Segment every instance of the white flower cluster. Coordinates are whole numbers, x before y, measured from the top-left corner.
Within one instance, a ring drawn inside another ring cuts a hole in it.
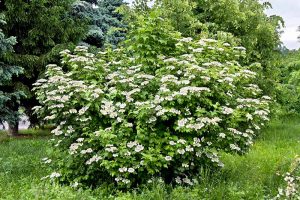
[[[86,161],[86,165],[90,165],[95,162],[97,162],[102,159],[102,157],[97,155],[95,155]]]
[[[292,170],[284,175],[285,187],[286,188],[280,188],[279,187],[277,196],[274,199],[273,197],[274,200],[279,199],[299,199],[300,197],[300,159],[298,156],[292,164]]]

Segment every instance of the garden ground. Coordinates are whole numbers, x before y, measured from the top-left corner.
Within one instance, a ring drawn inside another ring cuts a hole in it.
[[[88,190],[75,190],[67,186],[60,186],[56,184],[52,184],[39,180],[50,172],[43,167],[41,159],[47,156],[50,150],[47,140],[47,131],[35,131],[31,130],[22,132],[33,136],[15,139],[7,138],[3,132],[0,133],[0,199],[18,199],[22,200],[31,199],[59,199],[63,200],[74,199],[82,200],[89,199],[133,199],[140,200],[144,199],[148,200],[175,199],[180,200],[203,199],[270,199],[276,195],[278,188],[283,182],[283,175],[287,172],[291,163],[300,152],[300,118],[284,118],[284,119],[272,121],[269,126],[262,131],[262,133],[248,154],[243,156],[226,154],[222,155],[225,165],[224,169],[212,176],[205,170],[200,176],[200,183],[193,187],[179,187],[173,188],[158,182],[152,183],[139,189],[127,193],[115,191],[112,187],[104,186],[94,191]]]

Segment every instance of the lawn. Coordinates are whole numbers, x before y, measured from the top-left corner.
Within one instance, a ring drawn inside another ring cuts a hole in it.
[[[4,133],[0,133],[0,199],[60,199],[64,200],[69,199],[145,199],[149,200],[172,199],[184,200],[197,199],[269,199],[276,196],[277,190],[283,179],[281,175],[285,173],[296,156],[300,151],[300,119],[292,119],[276,120],[272,121],[268,127],[263,130],[260,136],[249,153],[243,156],[223,154],[223,159],[226,166],[219,172],[211,175],[206,171],[199,175],[201,180],[199,184],[193,187],[179,187],[173,188],[158,182],[152,183],[139,189],[125,193],[116,191],[112,188],[103,186],[96,190],[75,190],[67,186],[61,186],[41,181],[40,179],[49,173],[41,162],[42,158],[46,157],[50,150],[47,140],[47,132],[27,131],[25,133],[30,133],[34,137],[13,139],[7,138]]]

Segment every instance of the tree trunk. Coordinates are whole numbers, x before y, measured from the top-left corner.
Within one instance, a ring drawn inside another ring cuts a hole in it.
[[[8,132],[9,136],[18,136],[19,135],[18,132],[19,134],[18,130],[19,132],[18,127],[19,123],[17,122],[13,122],[15,123],[9,123],[8,128]]]

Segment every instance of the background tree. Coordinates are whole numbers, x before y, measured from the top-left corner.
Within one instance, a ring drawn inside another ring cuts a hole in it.
[[[289,53],[285,53],[279,58],[281,63],[280,68],[281,72],[280,77],[280,81],[277,87],[277,91],[278,95],[277,101],[281,107],[281,111],[279,108],[279,114],[299,114],[300,112],[300,58],[300,54],[299,50],[295,51],[295,50],[291,51],[287,52]]]
[[[76,19],[69,14],[73,0],[33,0],[29,1],[21,0],[5,0],[1,2],[0,12],[5,14],[7,23],[3,27],[3,32],[7,35],[13,35],[17,37],[18,42],[14,47],[14,51],[4,57],[3,62],[12,66],[16,65],[24,68],[24,74],[18,77],[14,82],[17,87],[15,91],[21,90],[26,94],[27,98],[22,100],[20,104],[16,99],[13,103],[14,106],[10,107],[14,112],[18,112],[19,106],[24,106],[26,109],[26,113],[30,118],[31,123],[34,124],[38,122],[32,113],[31,108],[35,106],[37,102],[34,95],[31,91],[32,85],[44,71],[47,63],[55,63],[59,61],[59,52],[64,49],[78,43],[85,32],[85,24],[80,20]],[[10,124],[15,130],[17,129],[16,124]]]
[[[243,62],[245,64],[256,62],[262,63],[262,67],[255,70],[259,75],[257,81],[262,89],[270,95],[275,95],[275,90],[272,89],[278,80],[280,72],[277,57],[280,53],[280,35],[279,28],[284,25],[281,17],[277,16],[267,16],[264,11],[272,5],[269,3],[262,3],[257,0],[245,0],[241,1],[235,0],[212,0],[208,1],[198,0],[156,0],[155,6],[161,7],[164,11],[163,18],[170,19],[173,27],[187,37],[199,37],[205,35],[216,38],[222,35],[222,31],[230,34],[225,34],[231,44],[233,41],[247,49],[247,55]],[[146,4],[147,0],[137,0],[135,4]],[[152,9],[148,7],[146,9]]]
[[[165,18],[170,19],[171,25],[184,36],[193,36],[193,37],[200,33],[204,29],[204,25],[197,19],[197,17],[194,12],[194,8],[195,10],[197,5],[193,0],[160,0],[156,1],[156,6],[161,6],[163,10],[164,10],[163,15]]]
[[[274,90],[270,89],[274,86],[279,74],[278,62],[276,62],[277,56],[279,53],[279,47],[281,43],[279,29],[284,23],[281,17],[277,16],[267,16],[264,11],[270,7],[271,3],[262,3],[257,0],[245,0],[241,1],[235,0],[212,0],[208,1],[198,0],[194,0],[197,4],[196,8],[194,11],[200,22],[207,24],[208,28],[211,33],[216,33],[220,31],[228,32],[240,40],[240,45],[247,49],[247,58],[245,62],[262,62],[262,68],[257,70],[259,73],[258,81],[260,86],[268,93],[274,94]]]
[[[17,76],[22,72],[22,68],[15,66],[9,66],[3,62],[3,58],[4,54],[8,52],[12,52],[13,47],[16,43],[16,37],[6,37],[0,27],[0,123],[2,124],[6,121],[14,125],[10,130],[10,134],[15,136],[16,130],[12,128],[18,126],[18,121],[19,117],[18,112],[11,108],[15,107],[17,102],[18,104],[23,94],[21,91],[15,90],[15,87],[12,81],[13,76]],[[3,15],[0,15],[0,23],[1,27],[6,23],[3,19]]]
[[[82,1],[78,1],[73,4],[72,14],[78,17],[87,21],[89,25],[89,29],[83,40],[87,44],[95,46],[99,48],[103,47],[106,42],[115,46],[122,40],[125,38],[125,34],[124,30],[125,26],[122,22],[122,15],[116,11],[118,7],[124,5],[123,0],[102,0],[98,1],[90,0],[84,0]]]

